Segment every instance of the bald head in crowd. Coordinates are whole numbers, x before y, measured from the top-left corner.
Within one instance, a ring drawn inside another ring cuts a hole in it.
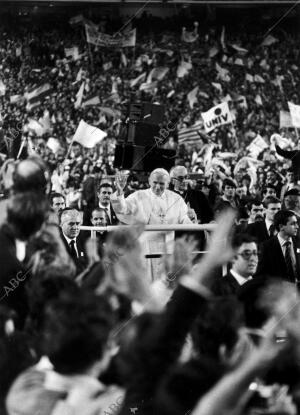
[[[47,169],[42,159],[35,157],[30,157],[25,160],[20,161],[16,166],[13,176],[13,189],[14,193],[17,193],[27,191],[32,191],[45,194],[47,192],[47,188],[49,176]]]

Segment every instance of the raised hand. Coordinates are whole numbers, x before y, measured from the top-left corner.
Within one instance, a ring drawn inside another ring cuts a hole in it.
[[[124,191],[124,189],[127,183],[127,179],[128,175],[126,173],[122,172],[118,172],[116,175],[115,181],[115,185],[117,189],[117,193],[118,195],[122,195]]]

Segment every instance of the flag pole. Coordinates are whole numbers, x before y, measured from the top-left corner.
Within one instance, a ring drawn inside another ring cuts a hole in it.
[[[72,145],[74,141],[74,136],[76,135],[74,135],[71,141],[66,155],[64,161],[67,159],[70,153]]]

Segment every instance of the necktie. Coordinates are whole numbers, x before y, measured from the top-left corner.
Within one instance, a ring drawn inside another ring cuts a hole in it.
[[[70,247],[70,254],[73,259],[77,259],[78,258],[77,253],[75,247],[75,242],[76,241],[72,240],[69,245]]]
[[[111,225],[111,221],[108,213],[108,208],[104,208],[105,212],[106,212],[107,224],[110,225]]]
[[[274,224],[271,224],[269,228],[269,232],[271,238],[272,237],[275,235],[275,228]]]
[[[295,280],[295,273],[294,269],[292,256],[291,249],[292,249],[290,241],[286,241],[284,244],[286,248],[285,251],[285,260],[287,268],[287,273],[290,280],[294,282]]]

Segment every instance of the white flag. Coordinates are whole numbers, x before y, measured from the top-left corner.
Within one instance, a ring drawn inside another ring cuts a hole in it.
[[[291,116],[290,112],[280,110],[280,129],[283,128],[292,128],[293,126],[291,118]]]
[[[250,82],[250,83],[254,82],[254,78],[251,74],[247,73],[246,74],[246,78],[245,76],[246,81]]]
[[[76,95],[77,98],[75,103],[74,105],[75,109],[76,109],[80,108],[82,101],[84,92],[85,82],[82,82],[82,83]]]
[[[139,82],[143,82],[145,80],[146,76],[146,72],[143,73],[136,78],[132,80],[129,81],[129,84],[131,88],[138,84]]]
[[[6,91],[6,87],[2,80],[0,80],[0,96],[4,96]]]
[[[217,62],[216,64],[216,70],[218,71],[218,75],[217,79],[220,79],[225,82],[230,82],[229,70],[226,69],[221,67]]]
[[[188,62],[182,61],[178,67],[177,70],[177,77],[180,78],[181,78],[188,74],[188,73],[192,68],[192,63]]]
[[[56,154],[61,147],[61,145],[58,139],[54,138],[55,137],[50,137],[47,142],[46,145],[47,147],[51,149],[54,154]]]
[[[262,98],[261,98],[260,94],[257,94],[255,98],[255,101],[257,105],[263,106]]]
[[[256,137],[250,144],[247,148],[247,149],[249,152],[253,157],[257,157],[263,150],[269,147],[269,146],[262,137],[258,134]]]
[[[225,124],[231,123],[232,121],[231,115],[227,101],[213,107],[208,111],[204,113],[201,113],[204,122],[204,126],[207,133],[211,131],[215,128]]]
[[[92,148],[97,144],[101,142],[107,135],[107,133],[98,128],[97,128],[86,123],[82,120],[81,120],[73,138],[73,141],[79,143],[83,146],[87,148]]]
[[[264,40],[261,45],[264,46],[269,46],[279,41],[278,40],[278,39],[272,36],[273,35],[268,35]]]
[[[199,87],[198,86],[196,87],[187,94],[187,100],[188,98],[190,108],[193,109],[194,104],[197,102],[197,95]]]
[[[42,124],[37,121],[33,119],[31,119],[27,125],[27,130],[30,131],[34,132],[37,136],[42,136],[44,134],[45,130]]]
[[[158,68],[153,68],[150,72],[147,79],[147,83],[151,83],[154,79],[161,80],[164,78],[167,73],[168,73],[169,69],[168,67],[156,67]]]
[[[255,75],[254,78],[254,82],[259,83],[265,83],[265,80],[259,75]]]
[[[290,102],[288,102],[288,104],[291,116],[292,123],[295,128],[300,128],[300,105],[296,105]]]
[[[209,54],[209,58],[213,58],[215,56],[219,53],[219,49],[215,46],[214,45],[211,49],[210,47]]]

